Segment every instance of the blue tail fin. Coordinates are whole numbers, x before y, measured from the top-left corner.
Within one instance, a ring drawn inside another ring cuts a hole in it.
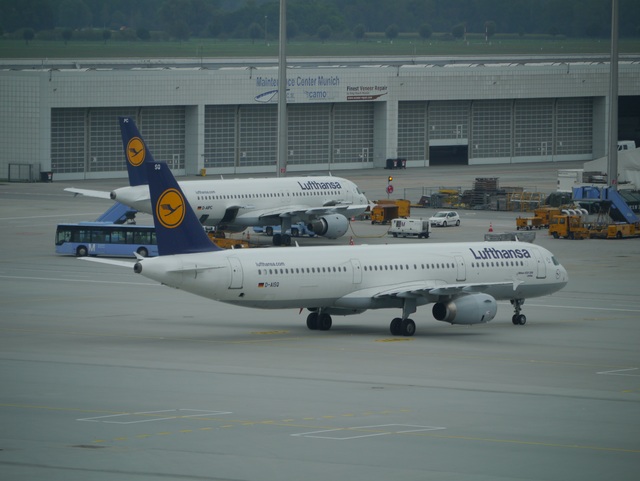
[[[166,163],[145,161],[149,186],[151,202],[157,239],[159,255],[163,256],[168,255],[216,251],[221,249],[215,245],[208,237],[199,221]]]
[[[129,180],[131,186],[144,185],[148,184],[148,180],[146,170],[144,166],[146,162],[153,162],[154,160],[133,119],[129,117],[119,117],[122,140]]]

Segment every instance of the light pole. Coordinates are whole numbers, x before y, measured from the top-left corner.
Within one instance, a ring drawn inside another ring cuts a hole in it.
[[[267,40],[268,36],[267,35],[267,23],[268,17],[266,14],[264,18],[265,20],[265,26],[264,30],[265,34],[265,44],[266,46],[268,42]]]

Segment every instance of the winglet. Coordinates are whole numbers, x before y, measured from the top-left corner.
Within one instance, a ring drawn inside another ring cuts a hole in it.
[[[222,250],[210,240],[187,201],[181,189],[166,163],[145,161],[147,173],[159,254],[160,256],[192,253],[217,251]]]
[[[144,167],[145,163],[154,161],[154,160],[132,117],[119,117],[119,122],[120,126],[125,159],[130,183],[131,186],[144,185],[148,184],[148,180],[146,171]]]

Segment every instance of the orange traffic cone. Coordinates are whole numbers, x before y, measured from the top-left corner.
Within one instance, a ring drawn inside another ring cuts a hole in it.
[[[354,245],[354,241],[352,236],[351,238],[350,236],[349,245]]]
[[[492,224],[490,221],[490,225],[488,231],[489,232],[493,232],[493,229]]]

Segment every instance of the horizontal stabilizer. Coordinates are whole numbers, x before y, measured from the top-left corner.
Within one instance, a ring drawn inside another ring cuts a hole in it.
[[[76,195],[83,195],[89,197],[106,199],[110,199],[110,192],[91,190],[86,189],[70,188],[65,188],[64,191],[70,192]]]
[[[77,259],[87,261],[100,263],[112,265],[120,267],[125,267],[133,270],[135,263],[126,261],[123,261],[105,258],[91,257],[80,257]]]

